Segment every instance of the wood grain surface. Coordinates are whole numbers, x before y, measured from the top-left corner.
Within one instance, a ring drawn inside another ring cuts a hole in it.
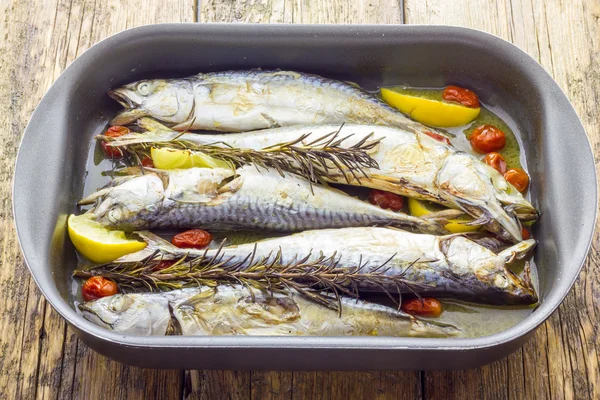
[[[80,342],[45,301],[27,271],[20,254],[12,221],[10,194],[14,162],[20,138],[30,115],[46,90],[67,65],[90,46],[109,35],[130,27],[159,22],[360,23],[448,24],[476,28],[495,34],[516,44],[541,63],[554,77],[573,103],[586,128],[596,157],[600,151],[600,0],[526,0],[343,0],[132,0],[125,2],[114,0],[42,0],[34,1],[0,0],[0,43],[0,289],[0,398],[89,399],[103,398],[210,399],[519,399],[596,399],[600,398],[600,337],[597,332],[600,315],[600,267],[598,234],[594,239],[592,252],[574,289],[560,308],[523,349],[491,365],[476,369],[450,372],[271,372],[249,371],[176,371],[148,370],[121,365],[96,354]]]

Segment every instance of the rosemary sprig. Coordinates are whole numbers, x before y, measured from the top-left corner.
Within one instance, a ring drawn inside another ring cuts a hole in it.
[[[378,145],[382,139],[372,140],[374,132],[366,136],[352,146],[343,147],[343,142],[354,135],[340,137],[340,129],[303,145],[303,142],[310,137],[311,133],[304,134],[292,141],[280,143],[259,150],[243,148],[233,148],[225,143],[201,144],[182,139],[182,134],[172,139],[160,142],[150,142],[137,143],[123,146],[139,161],[150,154],[151,147],[165,147],[184,150],[197,151],[207,155],[239,166],[247,164],[253,164],[258,168],[272,168],[276,170],[283,176],[285,172],[292,173],[305,177],[312,183],[324,183],[341,174],[347,183],[351,183],[350,177],[359,182],[361,177],[369,179],[366,169],[379,169],[378,164],[367,152]],[[110,142],[119,139],[99,136],[99,138]]]
[[[256,249],[240,262],[231,263],[231,258],[225,259],[219,251],[216,257],[207,258],[206,253],[198,258],[187,260],[183,257],[164,269],[156,270],[163,260],[161,254],[157,252],[143,260],[135,263],[110,263],[98,266],[88,270],[75,270],[73,277],[86,278],[94,276],[102,276],[116,282],[123,291],[151,290],[170,290],[202,285],[215,286],[219,283],[237,283],[243,285],[253,294],[252,288],[266,291],[283,293],[293,289],[317,302],[341,313],[342,308],[341,295],[359,298],[359,287],[366,285],[379,287],[399,308],[402,300],[401,289],[405,288],[420,298],[417,288],[425,286],[406,280],[406,274],[419,260],[409,263],[399,274],[387,274],[390,268],[386,266],[393,256],[381,265],[366,272],[366,264],[361,261],[354,267],[340,266],[340,258],[334,254],[330,256],[321,255],[315,261],[309,261],[310,254],[304,258],[287,263],[281,263],[282,256],[281,249],[277,254],[255,259]],[[390,292],[389,287],[395,288],[398,295],[397,300]]]

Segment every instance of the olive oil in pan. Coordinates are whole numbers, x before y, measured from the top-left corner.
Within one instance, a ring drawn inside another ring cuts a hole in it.
[[[456,137],[450,140],[454,146],[463,151],[468,152],[482,159],[484,155],[474,152],[469,142],[469,139],[474,129],[484,124],[492,125],[498,128],[504,132],[506,137],[506,143],[504,148],[498,152],[503,156],[507,164],[507,169],[514,168],[522,168],[522,156],[520,150],[520,145],[517,137],[507,122],[501,119],[497,114],[505,114],[495,108],[485,104],[481,104],[481,110],[479,115],[475,120],[468,124],[463,126],[450,128],[436,128],[451,133]],[[433,100],[442,101],[442,95],[443,89],[419,89],[400,86],[396,86],[387,88],[400,93],[417,97],[421,97]]]

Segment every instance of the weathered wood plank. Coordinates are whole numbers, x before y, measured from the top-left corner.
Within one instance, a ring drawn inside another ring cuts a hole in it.
[[[79,399],[104,398],[109,399],[144,399],[148,398],[165,399],[175,399],[180,398],[183,391],[183,383],[180,371],[172,370],[156,370],[135,368],[124,365],[99,355],[80,342],[78,346],[72,398]]]
[[[378,1],[358,0],[350,1],[336,0],[204,0],[201,3],[200,22],[235,22],[268,23],[339,23],[348,24],[352,23],[361,24],[373,23],[378,24],[393,24],[402,23],[402,9],[400,0],[382,0]]]
[[[292,398],[293,388],[293,377],[291,373],[275,371],[271,372],[267,371],[251,371],[251,397],[253,400],[257,399],[266,400],[288,400]]]
[[[246,400],[251,398],[251,384],[249,371],[209,371],[185,371],[183,398],[185,400],[208,400],[217,399]]]
[[[0,8],[3,18],[0,24],[0,55],[0,109],[0,286],[2,290],[2,300],[0,304],[0,371],[0,398],[12,398],[34,396],[37,377],[37,354],[39,350],[39,333],[43,319],[38,317],[44,306],[25,267],[19,250],[13,225],[10,199],[12,175],[18,143],[27,120],[45,89],[37,86],[36,78],[41,77],[38,68],[48,43],[46,35],[50,29],[42,28],[38,31],[31,29],[30,22],[34,20],[43,27],[50,26],[53,18],[43,11],[44,6],[54,9],[55,3],[51,1],[46,4],[20,4],[0,3]]]
[[[570,98],[585,126],[596,156],[600,156],[600,130],[598,126],[599,113],[597,105],[600,98],[599,56],[600,52],[600,3],[584,1],[564,2],[546,2],[539,0],[520,0],[489,2],[482,0],[462,0],[451,2],[440,0],[405,0],[406,23],[434,23],[467,26],[493,33],[513,42],[538,60],[554,77]],[[503,385],[510,385],[509,397],[520,398],[521,392],[512,387],[515,381],[521,386],[521,372],[523,376],[524,398],[598,398],[600,389],[598,363],[600,348],[599,338],[595,330],[598,323],[599,264],[598,259],[599,238],[598,233],[594,239],[593,250],[575,287],[559,310],[521,351],[523,362],[523,372],[510,368],[518,362],[512,356],[489,367],[498,372],[508,363],[509,372]],[[467,373],[459,372],[427,374],[425,391],[428,398],[443,398],[448,392],[441,386],[456,385],[466,388],[464,393],[480,393],[482,398],[504,396],[503,388],[492,385],[485,375]]]
[[[140,394],[165,398],[169,396],[180,397],[182,377],[178,371],[154,372],[108,363],[101,357],[77,343],[74,335],[66,330],[65,323],[45,302],[32,281],[23,263],[13,227],[10,198],[13,167],[20,136],[33,110],[47,89],[65,67],[91,45],[109,35],[130,27],[154,22],[195,21],[195,0],[137,0],[124,3],[114,0],[92,2],[81,0],[48,0],[35,2],[0,2],[3,20],[0,24],[0,55],[0,69],[2,76],[0,80],[0,207],[0,284],[3,290],[0,306],[0,380],[0,398],[93,398],[106,391],[108,385],[116,391],[107,394],[123,398]],[[78,347],[83,364],[78,364],[75,352]]]
[[[376,371],[374,372],[294,372],[293,391],[293,399],[394,399],[422,399],[420,373],[388,371]]]

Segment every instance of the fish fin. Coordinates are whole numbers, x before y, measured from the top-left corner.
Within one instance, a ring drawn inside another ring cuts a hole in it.
[[[173,132],[170,128],[163,124],[153,118],[147,117],[141,117],[136,123],[138,126],[147,131],[153,132],[160,131]]]
[[[179,249],[167,241],[149,231],[137,231],[133,233],[138,236],[146,242],[147,246],[143,249],[137,252],[125,255],[114,261],[116,263],[135,262],[139,262],[153,255],[159,250],[161,251],[161,256],[165,259],[170,259],[179,258],[175,255]]]
[[[117,147],[145,143],[163,143],[172,141],[178,138],[182,133],[169,130],[151,130],[143,133],[130,133],[114,139],[108,142],[110,146]],[[99,136],[96,138],[103,138],[103,136]]]
[[[177,304],[176,307],[193,307],[197,304],[213,298],[217,292],[217,288],[209,288],[206,290],[204,290],[197,294],[187,299],[182,302]]]
[[[261,113],[261,115],[269,124],[269,128],[274,128],[281,127],[280,123],[276,120],[267,114],[265,113]]]
[[[444,323],[430,320],[424,320],[407,314],[401,313],[410,316],[411,324],[411,329],[409,335],[413,337],[449,337],[458,335],[461,331],[461,329],[451,324]]]
[[[437,211],[429,214],[418,217],[424,220],[432,220],[444,225],[450,222],[451,220],[463,217],[467,215],[464,211],[455,209],[449,209],[445,210]]]

